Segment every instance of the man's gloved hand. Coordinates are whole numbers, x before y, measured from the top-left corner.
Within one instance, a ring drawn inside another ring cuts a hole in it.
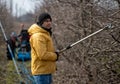
[[[57,56],[56,62],[58,60],[59,56],[59,50],[55,50],[57,51],[55,52]]]
[[[8,40],[4,41],[8,44],[9,44]]]

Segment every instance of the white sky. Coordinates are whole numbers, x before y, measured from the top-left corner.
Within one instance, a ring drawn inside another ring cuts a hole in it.
[[[44,0],[13,0],[13,13],[15,16],[17,12],[17,14],[18,16],[22,15],[28,12],[34,12],[35,5],[39,5],[37,4],[40,3]],[[11,0],[7,0],[8,2],[9,4]],[[18,12],[15,11],[17,10]],[[16,7],[16,5],[17,5],[17,6]]]

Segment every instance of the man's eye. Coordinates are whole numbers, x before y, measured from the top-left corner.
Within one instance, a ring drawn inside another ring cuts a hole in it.
[[[52,22],[50,21],[46,20],[48,21],[45,22]]]
[[[45,20],[45,22],[51,22],[51,20]]]

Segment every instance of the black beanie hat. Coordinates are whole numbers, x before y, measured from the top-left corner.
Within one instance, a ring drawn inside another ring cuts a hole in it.
[[[38,24],[40,25],[44,24],[43,23],[46,19],[50,19],[52,22],[52,20],[51,16],[47,13],[44,13],[40,14],[40,15],[38,19]]]

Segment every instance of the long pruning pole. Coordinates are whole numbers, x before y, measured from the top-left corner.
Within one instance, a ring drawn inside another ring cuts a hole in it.
[[[70,45],[65,48],[63,48],[63,49],[58,52],[61,53],[67,50],[68,49],[72,48],[72,47],[81,42],[85,40],[98,33],[108,28],[112,28],[111,24],[106,25],[104,28],[103,28],[87,36],[76,42]]]
[[[16,70],[19,77],[21,78],[20,72],[19,71],[14,57],[11,49],[9,44],[7,44],[8,48],[9,51],[12,57],[13,62]],[[7,41],[8,40],[6,36],[5,32],[1,23],[1,20],[0,22],[0,27],[2,31],[5,41]]]

